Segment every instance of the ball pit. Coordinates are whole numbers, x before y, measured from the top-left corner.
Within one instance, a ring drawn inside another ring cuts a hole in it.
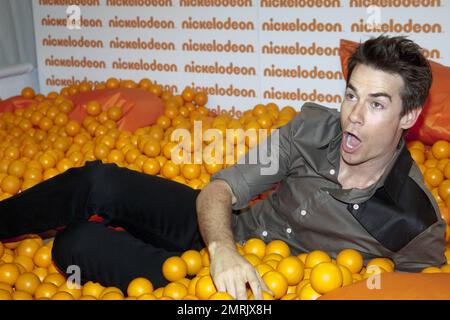
[[[235,152],[232,160],[222,165],[203,160],[200,164],[179,164],[171,153],[177,144],[169,139],[175,129],[193,130],[194,121],[201,121],[203,130],[215,128],[225,135],[227,129],[275,129],[289,122],[298,113],[290,105],[282,108],[273,103],[260,104],[244,112],[238,120],[226,114],[216,115],[206,108],[208,99],[206,94],[187,88],[177,95],[145,78],[138,82],[111,78],[94,87],[84,82],[47,95],[37,94],[30,88],[23,89],[21,98],[30,100],[25,106],[11,111],[2,112],[0,103],[0,201],[9,198],[71,168],[83,166],[88,161],[98,160],[183,183],[195,189],[202,189],[210,180],[212,174],[236,162],[237,158],[257,143],[258,139],[245,139],[245,150],[236,152],[236,145],[240,142],[235,135],[226,135],[225,143]],[[104,288],[100,283],[87,282],[79,288],[71,288],[52,262],[51,253],[52,241],[44,241],[39,235],[29,235],[15,242],[0,243],[0,300],[29,300],[33,299],[78,300],[157,300],[196,300],[200,299],[221,300],[233,299],[227,293],[217,292],[209,272],[209,256],[206,249],[185,251],[180,257],[170,257],[162,267],[162,272],[170,284],[162,288],[154,288],[150,279],[138,278],[130,282],[127,293],[113,287]],[[238,252],[254,266],[272,293],[264,292],[264,300],[307,300],[316,299],[330,292],[365,280],[378,274],[395,272],[395,264],[387,258],[375,258],[364,267],[361,254],[354,250],[344,248],[335,259],[319,250],[294,256],[285,242],[276,240],[266,244],[260,239],[249,239],[245,244],[236,244]],[[86,115],[80,121],[70,117],[75,105],[70,98],[76,94],[119,88],[139,89],[157,95],[166,107],[154,123],[131,131],[119,129],[118,123],[125,115],[122,107],[114,105],[107,108],[94,99],[86,104]],[[438,203],[442,216],[448,224],[446,236],[449,241],[450,232],[450,142],[441,140],[428,147],[420,141],[409,141],[408,149],[424,176],[425,183]],[[449,265],[424,268],[423,273],[450,273]],[[195,146],[193,140],[187,148],[194,154]],[[259,201],[267,196],[266,192],[251,202]],[[450,263],[450,247],[446,252],[447,262]],[[253,294],[249,288],[247,297],[253,300]],[[203,148],[209,144],[202,142]]]

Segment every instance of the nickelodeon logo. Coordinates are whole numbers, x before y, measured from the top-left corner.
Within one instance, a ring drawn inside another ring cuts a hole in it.
[[[69,58],[55,57],[52,54],[49,58],[45,59],[45,66],[57,67],[72,68],[77,68],[100,69],[107,69],[105,60],[95,60],[89,59],[85,56],[79,59],[78,59],[73,56]]]
[[[317,89],[315,89],[311,92],[304,92],[298,88],[293,91],[281,90],[277,90],[273,87],[269,88],[271,89],[263,92],[263,98],[271,100],[281,100],[302,101],[306,101],[324,103],[331,103],[338,104],[342,103],[342,99],[341,95],[337,94],[334,95],[332,94],[319,93]]]
[[[264,76],[268,77],[285,78],[310,79],[315,79],[338,80],[343,80],[343,75],[341,71],[320,70],[317,65],[310,70],[302,68],[299,64],[293,68],[282,68],[278,67],[273,63],[270,68],[265,68],[263,72]]]
[[[100,0],[39,0],[39,5],[44,6],[68,6],[72,5],[83,6],[100,6]]]
[[[393,19],[389,19],[388,23],[372,24],[366,23],[364,19],[360,19],[359,23],[353,23],[351,26],[351,32],[362,32],[369,33],[367,32],[396,33],[442,33],[443,31],[442,25],[438,23],[432,24],[426,23],[422,24],[418,23],[414,23],[412,19],[410,19],[405,23],[401,23],[397,22]]]
[[[243,31],[248,30],[255,30],[255,24],[251,21],[236,21],[229,17],[225,20],[217,20],[216,16],[209,20],[195,20],[191,17],[187,17],[189,18],[181,23],[182,29],[205,30],[239,30]]]
[[[234,43],[230,40],[224,43],[220,43],[216,39],[209,43],[202,43],[194,42],[190,39],[182,44],[182,50],[185,51],[207,52],[211,52],[242,53],[254,53],[256,48],[251,44],[238,44]]]
[[[341,23],[324,23],[318,22],[316,18],[313,18],[312,22],[303,22],[298,18],[293,22],[278,22],[274,21],[274,18],[270,18],[268,22],[263,22],[262,26],[262,30],[265,31],[291,32],[343,32],[343,27]]]
[[[48,15],[40,21],[42,26],[55,27],[67,27],[67,18],[53,18],[52,16]],[[76,22],[78,23],[80,27],[91,28],[99,28],[103,27],[103,23],[101,19],[88,19],[81,17],[80,16],[80,20]]]
[[[412,8],[425,7],[441,7],[441,0],[351,0],[349,4],[350,7],[363,7],[367,8],[371,6],[382,7],[387,7],[398,8],[400,7],[407,8],[414,7]]]
[[[175,22],[171,20],[159,20],[154,18],[153,16],[147,19],[144,19],[138,16],[133,19],[120,19],[117,15],[112,19],[110,19],[108,24],[110,28],[130,28],[153,29],[176,29]]]
[[[178,72],[178,68],[177,64],[163,63],[158,62],[155,58],[151,63],[149,63],[140,58],[138,61],[127,61],[120,58],[112,62],[112,69],[125,70],[145,71],[164,72]]]
[[[261,0],[260,6],[264,8],[337,8],[341,7],[341,1],[337,0]]]
[[[102,40],[87,39],[83,36],[77,39],[73,38],[70,36],[63,38],[54,38],[50,35],[46,36],[48,37],[42,39],[42,45],[45,46],[62,47],[95,48],[104,48],[104,44]]]
[[[288,55],[292,55],[315,56],[339,56],[339,47],[326,47],[318,46],[316,42],[314,42],[309,46],[304,46],[297,42],[292,45],[277,45],[270,41],[269,44],[262,46],[262,54]]]
[[[180,0],[179,2],[179,6],[182,7],[253,7],[252,1],[250,0]]]
[[[171,51],[175,51],[177,46],[172,42],[156,41],[152,36],[148,41],[144,41],[139,37],[135,40],[122,40],[118,37],[114,38],[116,39],[110,41],[110,48],[114,49],[141,50],[154,50]]]
[[[184,72],[188,73],[209,74],[222,74],[233,75],[256,76],[256,67],[239,66],[235,66],[231,61],[227,66],[223,65],[216,61],[211,65],[206,65],[198,64],[192,60],[190,64],[186,64],[184,68]]]
[[[211,86],[202,86],[196,85],[193,81],[190,86],[194,91],[204,92],[209,95],[237,97],[252,98],[256,98],[256,90],[254,89],[240,88],[236,88],[232,83],[227,87],[223,87],[216,83]]]
[[[69,87],[75,85],[79,86],[78,85],[83,82],[86,82],[94,86],[101,83],[101,81],[92,81],[87,79],[89,78],[85,77],[83,78],[85,79],[78,79],[73,76],[69,78],[58,78],[54,75],[53,75],[49,78],[45,79],[45,83],[50,86],[63,87]]]
[[[106,6],[136,6],[141,7],[145,6],[150,7],[172,7],[173,5],[171,0],[107,0],[106,4],[108,5]]]

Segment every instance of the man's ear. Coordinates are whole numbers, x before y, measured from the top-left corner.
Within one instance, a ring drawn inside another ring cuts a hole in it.
[[[415,108],[413,109],[405,114],[405,115],[401,117],[400,126],[401,128],[406,130],[414,126],[414,125],[418,119],[422,111],[422,108]]]

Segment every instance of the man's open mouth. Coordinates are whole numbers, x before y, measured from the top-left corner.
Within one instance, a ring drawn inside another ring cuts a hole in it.
[[[362,144],[362,142],[360,138],[355,134],[348,131],[344,131],[343,136],[342,146],[345,152],[350,153],[352,153],[356,151]]]

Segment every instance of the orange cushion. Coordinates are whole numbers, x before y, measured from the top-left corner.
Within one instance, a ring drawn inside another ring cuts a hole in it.
[[[156,122],[156,120],[164,111],[164,103],[159,97],[150,92],[140,89],[118,88],[120,89],[111,89],[97,90],[79,93],[68,98],[73,101],[75,106],[69,117],[80,122],[87,115],[86,108],[86,104],[90,101],[95,100],[101,104],[104,111],[113,106],[117,106],[122,107],[123,112],[123,116],[117,123],[119,129],[133,131],[138,128],[150,125]],[[9,111],[12,112],[17,109],[26,107],[35,100],[30,99],[26,99],[20,96],[16,96],[0,102],[0,113]]]
[[[20,96],[14,96],[16,97],[12,97],[5,100],[0,101],[0,113],[7,112],[13,112],[17,109],[23,108],[27,106],[35,100],[31,99],[24,98]]]
[[[71,118],[80,121],[87,115],[86,106],[89,101],[96,100],[102,107],[104,111],[113,106],[117,106],[122,107],[123,112],[123,116],[117,123],[119,129],[133,131],[138,128],[150,125],[156,122],[156,120],[164,111],[164,103],[159,97],[152,93],[141,89],[119,88],[117,89],[109,89],[90,91],[74,94],[71,98],[75,105],[75,108],[70,115]]]
[[[406,140],[420,140],[429,145],[433,144],[436,141],[441,139],[450,141],[450,85],[450,67],[445,66],[430,60],[433,76],[433,83],[430,91],[429,98],[425,106],[423,111],[414,127],[409,130]],[[347,76],[347,64],[350,57],[359,44],[355,42],[344,39],[340,41],[340,56],[343,74],[346,79]]]
[[[441,273],[435,274],[427,274],[419,273],[415,274],[409,273],[385,273],[381,275],[380,285],[380,289],[369,289],[366,281],[360,281],[351,285],[333,291],[318,298],[321,300],[450,300],[450,274]]]

